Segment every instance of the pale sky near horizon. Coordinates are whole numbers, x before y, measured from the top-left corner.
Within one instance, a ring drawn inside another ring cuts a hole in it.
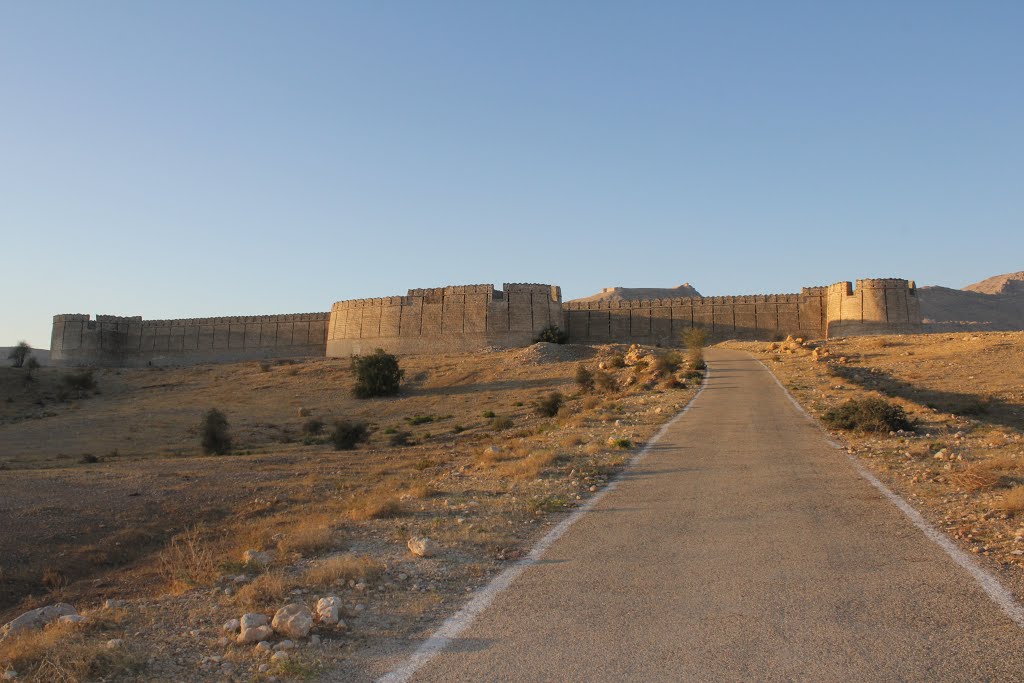
[[[0,262],[7,293],[0,305],[0,347],[22,339],[46,349],[53,313],[104,313],[162,318],[326,311],[334,300],[402,294],[410,287],[512,282],[558,283],[568,300],[614,285],[664,287],[690,282],[705,295],[792,292],[807,285],[885,276],[956,287],[1024,266],[1024,2],[471,2],[0,2]]]

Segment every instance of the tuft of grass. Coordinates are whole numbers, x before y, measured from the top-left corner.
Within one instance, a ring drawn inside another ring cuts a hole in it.
[[[1005,456],[969,463],[963,470],[951,474],[949,479],[957,488],[970,492],[988,490],[1011,484],[1015,480],[1012,474],[1016,471],[1017,461]]]
[[[346,553],[320,560],[313,564],[305,573],[302,581],[304,585],[325,587],[351,580],[373,580],[377,578],[385,571],[386,567],[382,562],[367,555],[361,555],[350,553]]]
[[[364,521],[374,519],[394,518],[405,514],[405,509],[397,498],[389,494],[379,493],[369,495],[350,508],[349,514],[352,519],[358,521]]]
[[[544,495],[540,496],[535,496],[529,499],[526,504],[527,510],[534,515],[539,515],[560,510],[565,508],[569,501],[565,496],[557,495]]]
[[[532,450],[525,458],[505,462],[497,471],[499,475],[521,480],[536,479],[542,474],[544,470],[557,460],[558,455],[553,449]]]
[[[410,418],[406,418],[406,420],[409,424],[414,426],[434,422],[437,418],[432,415],[416,415]]]
[[[556,416],[564,401],[564,397],[561,393],[556,391],[551,393],[539,400],[536,406],[536,412],[543,417],[552,417]]]
[[[482,417],[486,419],[491,419],[495,417],[496,417],[496,415],[493,411],[489,410],[482,413]]]
[[[272,571],[260,575],[240,589],[236,595],[236,600],[240,606],[251,609],[260,609],[277,608],[287,596],[292,584],[282,571]]]
[[[513,420],[509,417],[504,416],[500,417],[495,417],[491,423],[491,427],[496,431],[502,431],[510,428],[514,425]]]
[[[279,551],[283,553],[295,552],[304,555],[316,554],[333,548],[335,544],[334,535],[334,530],[330,523],[324,518],[305,518],[279,540],[277,546]]]
[[[614,438],[609,441],[609,444],[617,448],[624,449],[629,449],[633,448],[634,444],[630,439],[626,438]]]
[[[1007,513],[1014,516],[1024,512],[1024,485],[1019,485],[1011,489],[1004,495],[1002,509]]]
[[[203,542],[199,530],[195,527],[174,536],[165,548],[157,556],[157,565],[160,574],[174,591],[182,591],[195,587],[212,583],[217,578],[217,568],[214,557],[207,544]]]
[[[620,353],[615,353],[610,356],[607,362],[607,366],[610,368],[614,368],[616,369],[625,367],[625,356]]]
[[[594,396],[588,396],[583,399],[582,405],[585,410],[592,410],[596,408],[601,404],[602,400],[600,397]]]
[[[43,629],[23,631],[0,642],[0,670],[9,666],[19,673],[16,680],[31,683],[77,683],[82,681],[109,680],[140,672],[145,664],[128,648],[108,649],[102,633],[113,626],[92,618],[90,622],[78,624],[52,623]]]
[[[863,399],[852,399],[841,405],[830,409],[823,413],[822,418],[826,425],[832,428],[870,432],[885,432],[901,430],[909,431],[913,428],[902,407],[879,398],[870,397]]]
[[[614,392],[618,390],[618,382],[612,374],[601,371],[596,372],[594,377],[596,386],[602,391],[608,393]]]

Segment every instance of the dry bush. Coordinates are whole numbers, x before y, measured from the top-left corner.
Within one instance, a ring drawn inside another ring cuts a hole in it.
[[[386,568],[383,563],[369,556],[348,553],[320,560],[306,571],[303,580],[304,585],[311,586],[329,586],[339,582],[346,582],[350,580],[372,580],[380,576]]]
[[[533,451],[523,458],[506,462],[498,468],[497,473],[501,476],[505,476],[517,479],[535,479],[550,465],[557,459],[558,455],[554,450],[543,449]]]
[[[77,624],[53,623],[43,629],[23,632],[0,642],[0,661],[10,666],[20,674],[17,680],[29,683],[81,683],[88,680],[107,679],[116,675],[140,670],[140,661],[125,648],[108,649],[95,632],[100,624]]]
[[[614,375],[603,371],[599,371],[594,374],[594,380],[597,387],[604,392],[613,392],[618,390],[618,383]]]
[[[415,484],[410,484],[401,494],[401,499],[406,499],[421,500],[435,495],[436,491],[427,483],[417,483]]]
[[[196,586],[210,584],[217,576],[217,566],[210,548],[201,539],[198,528],[192,528],[173,537],[165,549],[158,554],[157,561],[159,572],[173,590],[186,590]]]
[[[381,519],[398,517],[405,513],[404,508],[399,500],[389,493],[379,492],[374,494],[370,494],[352,506],[349,511],[349,516],[355,521],[365,521],[373,519]]]
[[[585,439],[580,435],[569,435],[560,439],[560,446],[567,448],[571,448],[585,444]]]
[[[1002,509],[1007,513],[1011,515],[1017,515],[1024,512],[1024,485],[1019,485],[1011,489],[1004,495]]]
[[[514,451],[494,446],[482,450],[475,458],[475,463],[480,466],[487,465],[493,465],[500,462],[517,457]]]
[[[949,479],[959,489],[970,492],[975,492],[1007,485],[1012,482],[1012,474],[1017,470],[1018,462],[1006,455],[971,463],[962,470],[950,475]]]
[[[277,543],[277,548],[283,553],[296,552],[303,555],[307,555],[325,551],[334,548],[334,530],[330,522],[324,517],[317,517],[313,518],[306,518],[301,521]]]
[[[594,456],[604,452],[605,448],[596,442],[591,442],[584,448],[584,452],[588,455]]]
[[[582,400],[582,405],[585,410],[592,410],[596,408],[601,404],[602,400],[600,397],[594,396],[587,396]]]
[[[246,608],[258,609],[278,606],[286,598],[291,587],[291,583],[283,573],[278,571],[272,571],[258,576],[239,590],[236,597],[238,603]]]

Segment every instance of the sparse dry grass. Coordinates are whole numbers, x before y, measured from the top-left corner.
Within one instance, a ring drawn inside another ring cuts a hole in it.
[[[172,592],[181,592],[197,586],[206,585],[217,577],[217,565],[209,545],[202,539],[198,528],[194,527],[173,537],[166,547],[157,557],[157,564],[160,572]]]
[[[323,516],[317,516],[310,518],[301,518],[292,530],[284,535],[277,543],[278,550],[283,553],[297,553],[303,555],[317,554],[334,548],[336,544],[335,531],[329,517]]]
[[[385,564],[370,556],[347,553],[319,560],[307,570],[303,578],[304,585],[325,587],[351,580],[375,580],[386,568]]]
[[[375,519],[384,519],[398,517],[405,514],[406,510],[399,499],[394,494],[383,491],[380,491],[367,495],[353,505],[349,510],[349,517],[355,521],[365,521]]]
[[[502,463],[496,471],[496,475],[510,477],[516,479],[536,479],[549,466],[556,461],[558,454],[554,449],[537,449],[531,451],[524,457]]]
[[[17,680],[29,683],[81,683],[107,678],[116,674],[139,671],[142,667],[140,659],[127,648],[107,649],[101,632],[111,625],[110,620],[96,620],[89,623],[74,624],[54,623],[41,630],[23,632],[0,642],[0,672],[8,665],[20,674]]]
[[[288,592],[292,588],[292,583],[282,571],[271,571],[260,575],[240,589],[236,595],[236,600],[238,604],[246,608],[257,609],[264,609],[278,607],[287,596]]]
[[[1006,513],[1015,516],[1019,515],[1024,512],[1024,485],[1020,485],[1015,487],[1007,492],[1003,497],[1002,508]]]
[[[949,475],[951,482],[968,492],[976,492],[989,490],[1012,483],[1012,474],[1019,469],[1019,462],[1007,456],[997,456],[991,458],[970,463],[962,470]]]

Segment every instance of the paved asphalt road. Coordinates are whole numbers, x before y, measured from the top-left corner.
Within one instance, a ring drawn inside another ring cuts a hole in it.
[[[1024,681],[1024,633],[981,590],[972,578],[856,472],[843,453],[830,446],[820,431],[798,412],[765,368],[745,353],[715,349],[708,354],[713,374],[702,394],[637,468],[530,568],[445,650],[418,672],[413,681],[901,681]]]

